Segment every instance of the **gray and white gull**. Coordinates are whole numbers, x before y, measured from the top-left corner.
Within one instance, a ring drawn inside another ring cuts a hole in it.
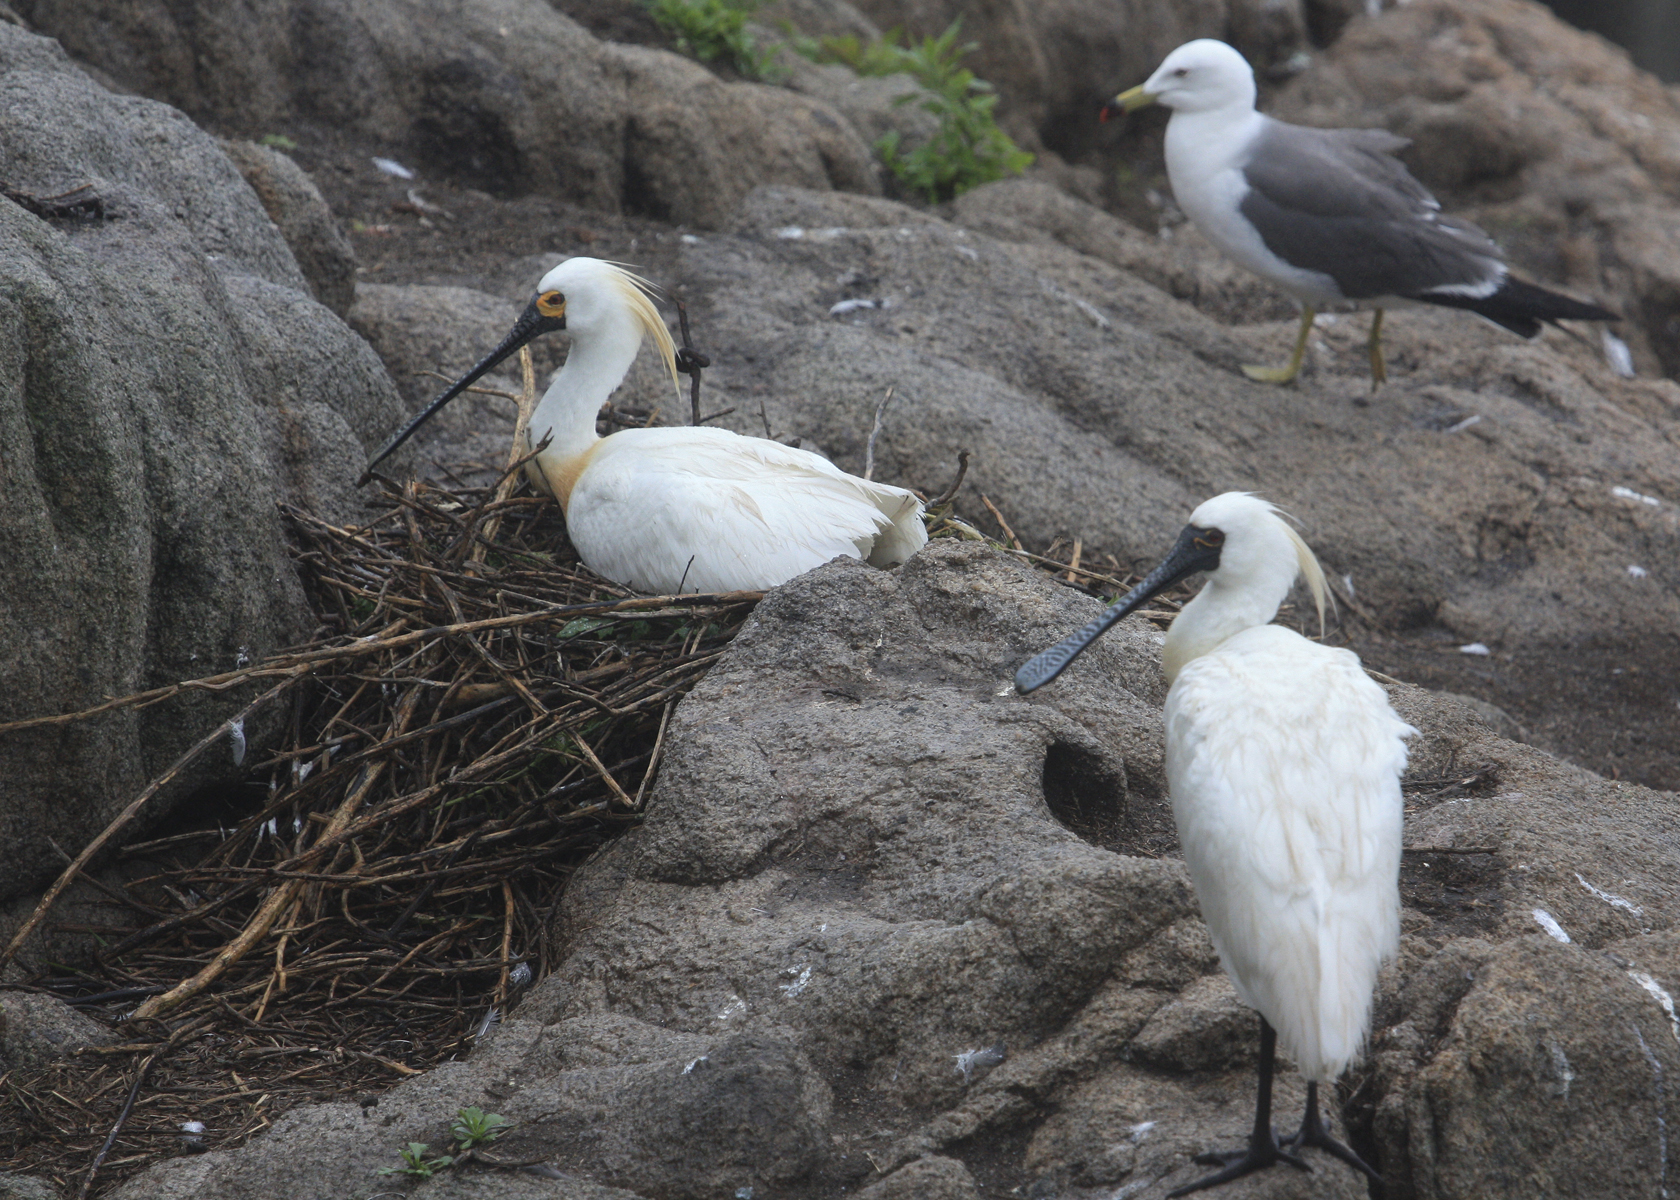
[[[1237,264],[1273,283],[1299,301],[1304,309],[1293,353],[1285,367],[1244,366],[1246,375],[1261,382],[1288,383],[1297,376],[1317,308],[1351,301],[1375,309],[1368,346],[1374,388],[1387,378],[1379,338],[1385,308],[1421,303],[1470,310],[1526,338],[1538,335],[1543,321],[1619,319],[1617,313],[1511,278],[1496,244],[1483,230],[1468,222],[1441,215],[1439,203],[1393,155],[1410,141],[1383,130],[1310,128],[1280,122],[1255,111],[1256,88],[1251,67],[1235,49],[1217,40],[1199,39],[1173,50],[1146,83],[1117,95],[1103,110],[1104,117],[1158,103],[1172,110],[1164,141],[1168,173],[1177,202],[1203,234]]]

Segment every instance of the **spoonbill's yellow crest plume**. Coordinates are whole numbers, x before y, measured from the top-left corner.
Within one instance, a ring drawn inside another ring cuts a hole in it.
[[[1368,346],[1374,388],[1387,377],[1379,338],[1384,308],[1418,303],[1468,309],[1526,338],[1538,335],[1543,321],[1620,319],[1613,312],[1510,278],[1497,246],[1478,226],[1441,215],[1439,202],[1392,155],[1410,141],[1382,130],[1322,129],[1285,124],[1256,112],[1253,70],[1234,48],[1216,40],[1198,39],[1173,50],[1146,83],[1118,95],[1103,108],[1103,117],[1157,103],[1173,109],[1164,140],[1167,168],[1176,201],[1201,232],[1233,261],[1277,286],[1303,304],[1303,314],[1293,354],[1285,368],[1244,367],[1250,379],[1287,384],[1299,370],[1317,306],[1352,300],[1375,309]]]
[[[1203,1158],[1224,1167],[1169,1194],[1177,1197],[1282,1161],[1306,1167],[1287,1147],[1318,1146],[1379,1180],[1375,1171],[1325,1129],[1318,1111],[1318,1086],[1333,1082],[1363,1048],[1378,968],[1397,951],[1403,806],[1398,782],[1408,757],[1403,739],[1417,732],[1401,720],[1351,651],[1328,648],[1270,622],[1299,574],[1305,576],[1322,617],[1326,585],[1312,552],[1269,503],[1235,491],[1200,504],[1166,560],[1104,615],[1020,668],[1015,683],[1024,694],[1051,681],[1108,628],[1177,580],[1200,570],[1211,573],[1206,587],[1174,618],[1162,658],[1170,688],[1166,703],[1166,769],[1180,842],[1212,940],[1241,998],[1261,1013],[1259,1087],[1254,1124],[1246,1150]],[[1279,1040],[1310,1083],[1300,1131],[1281,1146],[1270,1126],[1273,1062]]]
[[[502,343],[393,437],[370,464],[370,470],[440,408],[525,344],[543,333],[565,329],[573,339],[566,362],[535,409],[528,425],[532,444],[550,443],[527,468],[534,482],[563,505],[569,534],[584,564],[604,577],[650,594],[767,589],[838,556],[861,558],[881,567],[902,563],[927,542],[920,499],[905,489],[853,477],[817,454],[721,429],[691,426],[626,429],[603,439],[595,433],[598,410],[627,374],[645,337],[651,338],[675,383],[674,347],[643,280],[611,262],[577,256],[553,268],[540,281],[537,293]]]

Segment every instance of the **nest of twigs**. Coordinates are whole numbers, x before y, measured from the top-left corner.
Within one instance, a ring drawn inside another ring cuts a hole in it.
[[[732,639],[760,594],[643,598],[597,578],[574,561],[557,507],[537,497],[386,485],[387,509],[361,529],[337,528],[299,510],[286,510],[301,571],[321,626],[319,640],[237,672],[111,703],[98,710],[159,700],[189,687],[260,689],[256,701],[189,751],[167,779],[201,753],[244,747],[244,728],[280,727],[279,748],[252,755],[248,792],[264,798],[233,825],[182,830],[121,851],[136,877],[123,886],[101,883],[113,912],[92,969],[45,968],[27,984],[122,1026],[122,1045],[83,1051],[35,1073],[0,1076],[0,1169],[47,1175],[73,1195],[99,1195],[159,1158],[238,1143],[299,1102],[371,1095],[465,1050],[552,961],[551,916],[571,869],[639,815],[654,778],[671,709]],[[76,861],[85,865],[156,790],[162,779]],[[185,1121],[203,1122],[203,1135],[182,1135]],[[46,919],[56,889],[35,914]]]

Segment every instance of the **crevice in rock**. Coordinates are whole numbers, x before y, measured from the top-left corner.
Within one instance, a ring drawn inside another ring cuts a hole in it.
[[[1059,741],[1048,746],[1044,760],[1042,782],[1045,801],[1051,813],[1059,823],[1093,845],[1118,852],[1122,850],[1130,823],[1127,810],[1127,783],[1123,767],[1084,747]]]

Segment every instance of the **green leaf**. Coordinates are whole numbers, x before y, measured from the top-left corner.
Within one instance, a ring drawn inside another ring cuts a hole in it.
[[[762,79],[772,70],[773,51],[760,50],[745,25],[761,5],[762,0],[646,0],[646,8],[659,25],[673,35],[681,52],[704,62],[724,58],[745,78]]]
[[[451,1125],[451,1131],[462,1151],[494,1140],[514,1124],[509,1119],[497,1114],[487,1113],[479,1107],[473,1106],[460,1109]]]

